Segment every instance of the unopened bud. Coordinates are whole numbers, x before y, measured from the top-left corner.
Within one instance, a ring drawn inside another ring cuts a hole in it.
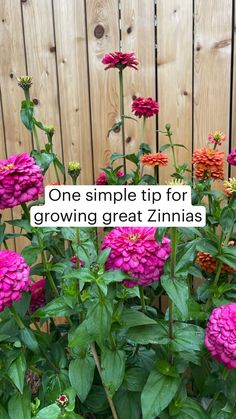
[[[73,181],[73,183],[75,183],[77,179],[80,174],[81,170],[81,166],[80,163],[76,162],[69,162],[68,167],[68,173],[71,177]]]
[[[18,84],[23,90],[29,90],[30,86],[31,88],[32,82],[32,77],[30,76],[19,76],[21,77],[17,78]]]

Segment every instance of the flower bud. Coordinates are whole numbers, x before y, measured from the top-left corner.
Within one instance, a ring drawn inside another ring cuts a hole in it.
[[[73,162],[69,162],[68,167],[68,173],[71,177],[73,181],[74,185],[75,184],[77,179],[79,176],[81,171],[81,167],[80,163],[72,161]]]
[[[170,131],[171,127],[171,124],[167,123],[165,126],[166,130],[169,131]]]
[[[32,82],[32,77],[30,76],[20,76],[18,79],[17,77],[18,85],[25,91],[29,90],[30,86],[31,88]]]
[[[62,394],[57,398],[56,403],[57,403],[59,407],[63,408],[67,406],[69,403],[69,399],[67,395],[66,394]]]

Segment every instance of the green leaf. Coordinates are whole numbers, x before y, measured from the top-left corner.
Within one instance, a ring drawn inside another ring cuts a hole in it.
[[[161,413],[169,404],[175,395],[178,389],[180,382],[180,377],[172,377],[164,375],[154,369],[150,374],[142,392],[141,399],[143,419],[153,419]]]
[[[133,117],[125,115],[122,115],[123,118],[132,120],[136,122],[137,122],[137,119]]]
[[[56,155],[53,153],[46,152],[45,150],[41,150],[39,153],[37,150],[32,150],[31,153],[31,155],[34,159],[37,165],[38,165],[42,168],[43,174],[45,174],[53,161],[55,160]]]
[[[208,414],[204,410],[201,405],[200,405],[194,400],[190,398],[187,398],[186,400],[178,402],[178,408],[175,407],[175,414],[171,415],[171,417],[174,416],[174,418],[179,419],[205,419],[209,418]],[[170,412],[171,413],[171,409]]]
[[[104,348],[101,355],[102,379],[108,389],[110,396],[112,397],[121,385],[124,377],[125,369],[125,352],[121,350],[114,350],[116,351]]]
[[[178,371],[175,366],[170,364],[168,361],[164,360],[158,360],[156,363],[156,367],[159,372],[164,375],[172,377],[179,377]]]
[[[161,277],[161,283],[167,294],[176,306],[180,312],[183,316],[183,319],[187,319],[188,315],[188,298],[189,294],[188,290],[188,286],[185,281],[181,279],[175,278],[175,280],[170,279],[167,275],[165,275]]]
[[[183,251],[178,254],[177,255],[177,261],[176,268],[176,272],[180,272],[189,267],[189,265],[193,266],[192,265],[195,258],[196,250],[196,241],[192,241],[194,242],[187,243],[184,247]]]
[[[223,233],[225,233],[225,234],[231,230],[236,220],[236,214],[234,209],[227,206],[223,208],[220,216],[219,223],[221,225]]]
[[[78,326],[74,331],[70,332],[69,337],[69,347],[73,348],[77,347],[81,348],[85,347],[94,340],[93,338],[89,333],[87,327],[87,320],[86,320]]]
[[[129,391],[122,389],[121,389],[115,394],[114,398],[114,402],[116,407],[117,413],[119,419],[136,419],[141,417],[140,395],[140,393],[136,392]]]
[[[165,227],[160,227],[158,228],[157,228],[155,232],[155,236],[154,236],[156,241],[158,242],[156,243],[161,243],[163,238],[167,231],[167,228]]]
[[[167,143],[163,145],[159,148],[160,153],[161,152],[162,152],[171,147],[171,144],[169,143]]]
[[[4,235],[6,224],[4,223],[2,224],[0,224],[0,244],[2,244],[4,240]],[[1,219],[0,217],[0,221],[1,223]]]
[[[95,365],[93,358],[87,353],[84,358],[78,358],[70,362],[69,367],[69,378],[72,386],[75,390],[80,400],[84,402],[91,388],[93,381]]]
[[[111,156],[111,164],[112,164],[117,160],[122,158],[125,156],[121,153],[113,153]]]
[[[24,230],[29,233],[32,232],[32,227],[30,225],[29,220],[21,219],[16,219],[14,220],[8,220],[6,221],[7,223],[16,227],[18,227]]]
[[[97,260],[97,264],[98,263],[101,265],[105,265],[107,259],[111,251],[111,249],[109,248],[107,248],[101,252]]]
[[[112,127],[108,130],[107,136],[109,136],[112,131],[115,132],[119,132],[117,131],[121,129],[120,128],[122,125],[122,121],[117,121],[119,122],[114,123]]]
[[[233,268],[236,269],[236,260],[234,256],[224,254],[226,255],[222,256],[217,256],[217,259],[228,265]]]
[[[205,252],[211,254],[209,255],[216,256],[218,252],[218,250],[216,244],[215,245],[214,241],[206,239],[201,239],[197,241],[196,248],[199,251]]]
[[[156,185],[157,183],[156,179],[153,176],[146,174],[143,176],[142,177],[139,183],[139,184],[144,185]]]
[[[34,110],[34,106],[33,101],[32,103],[25,100],[21,102],[21,106],[20,115],[22,123],[23,123],[28,130],[32,132],[34,124],[33,118]]]
[[[151,325],[139,326],[130,328],[127,332],[126,335],[127,340],[133,343],[138,344],[146,345],[150,343],[151,344],[168,344],[170,340],[169,341],[168,330],[168,326],[167,322],[162,321],[158,321],[156,325],[152,324]]]
[[[150,318],[143,313],[136,310],[129,308],[131,309],[124,309],[121,314],[121,321],[125,328],[130,328],[132,327],[145,325],[150,324],[155,324],[156,326],[156,321]]]
[[[65,277],[62,278],[76,278],[82,281],[87,282],[91,282],[95,280],[95,276],[94,275],[90,270],[91,269],[85,268],[83,266],[83,268],[76,270],[72,270],[74,271],[70,273],[63,276]]]
[[[148,375],[147,370],[146,372],[142,366],[142,368],[138,367],[134,366],[136,367],[132,367],[127,370],[126,369],[124,380],[122,386],[123,387],[132,392],[141,392],[147,380]]]
[[[152,148],[146,143],[141,143],[139,147],[139,155],[149,154],[152,153]]]
[[[40,349],[36,338],[32,330],[27,328],[23,328],[25,329],[21,329],[20,334],[21,339],[24,344],[33,352],[37,354],[40,352]]]
[[[67,316],[71,315],[72,311],[71,309],[66,303],[63,297],[58,297],[51,301],[45,306],[39,309],[33,313],[33,317],[39,318],[60,317]]]
[[[125,156],[126,160],[130,161],[136,165],[140,164],[139,163],[139,159],[137,155],[133,153],[132,154],[126,155]]]
[[[114,282],[120,282],[124,280],[124,279],[128,279],[131,277],[127,274],[128,273],[121,270],[116,270],[112,271],[108,271],[104,272],[101,276],[102,278],[105,282],[107,284]]]
[[[23,395],[24,381],[26,369],[26,361],[23,352],[21,352],[19,356],[13,361],[8,369],[7,374],[20,392]]]
[[[184,323],[176,322],[174,325],[174,333],[175,339],[172,340],[172,347],[174,351],[201,351],[204,341],[204,329],[196,325]]]
[[[11,419],[31,419],[31,396],[28,388],[26,387],[24,390],[23,394],[19,394],[19,393],[16,394],[11,397],[8,403],[8,411],[10,418]],[[47,419],[49,419],[48,416]]]
[[[61,233],[62,237],[66,240],[72,241],[72,242],[76,240],[76,229],[74,228],[66,227],[62,228],[64,227],[60,228]]]
[[[42,250],[41,247],[37,246],[35,246],[29,245],[24,248],[21,253],[22,257],[24,257],[25,260],[27,264],[31,266],[36,260],[38,256]]]
[[[113,310],[113,301],[106,299],[94,299],[89,307],[87,315],[88,320],[87,325],[88,330],[90,334],[99,338],[103,338],[107,337],[111,327],[111,323]]]
[[[3,419],[10,419],[8,414],[2,405],[0,405],[0,418]]]
[[[59,419],[61,410],[59,406],[56,404],[54,403],[40,410],[36,416],[35,419]]]

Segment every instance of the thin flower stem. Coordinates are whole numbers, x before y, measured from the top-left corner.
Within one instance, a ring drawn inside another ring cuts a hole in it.
[[[57,168],[55,161],[53,161],[53,165],[56,177],[57,183],[60,184],[60,179]]]
[[[170,130],[168,128],[167,133],[167,135],[169,140],[172,152],[173,160],[175,171],[177,171],[177,160],[176,158],[174,146],[172,140],[172,134]]]
[[[25,326],[18,314],[13,306],[9,307],[9,308],[13,315],[15,319],[17,324],[21,330],[25,329]]]
[[[143,313],[144,312],[146,312],[145,298],[144,293],[143,287],[139,285],[139,291],[140,299]]]
[[[124,112],[124,102],[123,83],[123,72],[121,68],[119,71],[119,78],[120,96],[120,115],[121,123],[122,141],[122,149],[123,155],[125,155],[125,128],[124,121],[125,123]],[[126,161],[124,156],[124,174],[126,175]]]
[[[37,150],[40,154],[40,145],[38,136],[35,124],[33,127],[33,136],[35,140]]]
[[[102,381],[103,387],[106,394],[107,400],[108,402],[112,413],[113,419],[119,419],[117,414],[115,406],[112,399],[109,395],[109,392],[106,386]],[[96,349],[96,347],[94,341],[91,345],[91,350],[95,363],[96,366],[101,379],[102,380],[102,372],[100,364],[100,362]]]
[[[171,273],[170,271],[171,280],[173,281],[175,280],[176,262],[177,247],[178,235],[177,229],[173,226],[171,229],[171,258],[170,263]],[[171,299],[169,297],[169,337],[171,340],[174,339],[173,326],[174,321],[173,316],[173,311],[174,305]],[[171,363],[172,361],[172,355],[171,348],[169,348],[169,357]]]
[[[30,212],[26,204],[24,203],[22,203],[21,206],[23,210],[25,216],[28,221],[30,221]]]
[[[144,114],[143,118],[142,129],[142,143],[145,143],[145,135],[146,121],[146,117]]]

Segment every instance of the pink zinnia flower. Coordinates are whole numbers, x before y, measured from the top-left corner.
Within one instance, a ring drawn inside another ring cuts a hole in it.
[[[127,67],[130,67],[136,70],[139,63],[136,57],[134,52],[126,53],[125,53],[117,51],[116,52],[110,53],[105,54],[105,55],[102,60],[102,63],[106,65],[105,71],[106,70],[110,68],[117,68],[122,70]]]
[[[13,251],[5,250],[0,250],[0,311],[3,311],[5,307],[11,306],[13,302],[18,300],[22,298],[22,291],[28,292],[30,288],[31,282],[29,278],[30,267],[26,263],[23,257],[17,253]]]
[[[117,227],[107,234],[102,245],[102,249],[112,248],[106,263],[106,269],[113,270],[120,269],[125,271],[129,276],[133,277],[132,280],[125,280],[124,285],[129,288],[131,288],[138,284],[141,285],[146,286],[155,281],[158,281],[163,273],[165,261],[167,260],[171,252],[170,241],[168,238],[164,237],[161,243],[157,243],[154,237],[156,228],[142,227]]]
[[[230,165],[236,166],[236,147],[235,150],[234,148],[228,156],[227,155],[227,160]]]
[[[97,179],[96,180],[96,185],[108,185],[108,181],[107,174],[104,172],[100,172]],[[122,170],[118,170],[117,173],[117,177],[121,177],[125,175],[124,174]]]
[[[227,369],[236,368],[236,303],[232,303],[215,308],[212,312],[207,325],[205,336],[205,343],[206,347],[211,354],[218,362],[222,362]]]
[[[213,133],[210,133],[208,136],[208,141],[212,143],[217,145],[221,145],[223,141],[224,141],[226,140],[226,136],[222,133],[224,132],[217,131]]]
[[[79,268],[78,267],[78,260],[79,262],[79,266],[82,266],[80,267],[84,266],[85,262],[82,260],[79,261],[78,257],[76,256],[72,256],[70,260],[71,264],[72,262],[73,264],[72,268],[75,269]]]
[[[34,160],[28,153],[22,153],[24,154],[10,156],[7,160],[0,160],[0,209],[10,208],[20,204],[38,199],[38,197],[43,191],[42,183],[43,179],[42,171],[40,166],[36,165]]]
[[[40,280],[39,280],[32,284],[30,288],[31,294],[30,306],[30,310],[32,313],[34,312],[41,307],[45,306],[46,302],[45,293],[46,283],[46,279],[44,278]]]
[[[151,98],[152,97],[145,98],[141,97],[137,97],[137,98],[133,100],[132,107],[132,112],[137,116],[140,118],[143,117],[147,117],[145,118],[151,117],[159,112],[159,103]]]

